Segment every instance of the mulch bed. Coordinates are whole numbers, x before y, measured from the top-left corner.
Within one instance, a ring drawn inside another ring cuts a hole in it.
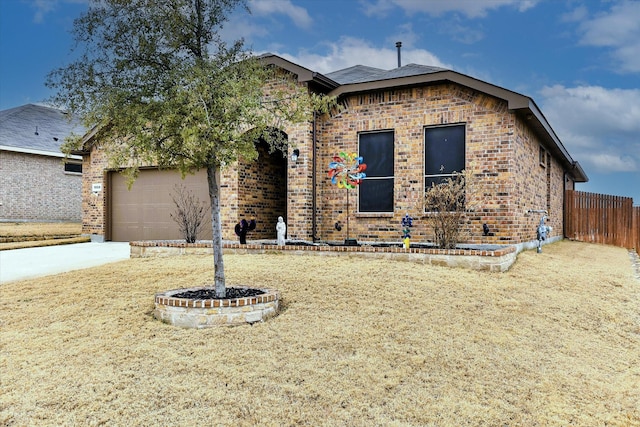
[[[175,298],[181,298],[197,300],[220,299],[231,299],[251,297],[264,294],[265,292],[259,289],[251,288],[240,288],[228,287],[226,290],[226,296],[222,298],[216,297],[215,289],[205,288],[192,291],[187,291],[172,295]]]

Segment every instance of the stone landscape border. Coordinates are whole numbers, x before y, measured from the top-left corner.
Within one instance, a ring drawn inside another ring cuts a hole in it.
[[[231,243],[223,243],[224,253],[243,254],[281,254],[331,256],[357,256],[413,262],[435,265],[499,272],[507,271],[515,261],[518,252],[517,247],[512,245],[500,247],[492,250],[484,249],[449,249],[386,247],[363,244],[359,246],[337,246],[327,245],[289,244],[282,246],[266,243],[255,243],[251,242],[247,244]],[[130,243],[130,258],[141,258],[201,254],[212,254],[212,243],[208,241],[189,243],[178,241],[135,241]]]
[[[192,288],[176,289],[155,294],[155,302],[154,317],[159,320],[172,325],[187,328],[205,328],[217,326],[233,326],[264,321],[278,313],[280,296],[277,290],[262,288],[263,294],[249,297],[222,299],[192,299],[175,297],[174,295],[189,291],[202,290],[202,286]]]

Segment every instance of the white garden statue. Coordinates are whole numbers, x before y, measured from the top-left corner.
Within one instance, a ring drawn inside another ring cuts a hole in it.
[[[285,239],[287,227],[285,222],[284,221],[282,216],[278,216],[278,221],[276,225],[277,237],[277,245],[283,246],[287,243],[285,243]]]

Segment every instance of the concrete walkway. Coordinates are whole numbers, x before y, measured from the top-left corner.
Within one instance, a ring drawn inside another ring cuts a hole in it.
[[[19,249],[0,251],[0,284],[16,280],[39,277],[91,267],[127,259],[130,255],[129,242],[115,242],[97,243],[91,242],[65,245]]]

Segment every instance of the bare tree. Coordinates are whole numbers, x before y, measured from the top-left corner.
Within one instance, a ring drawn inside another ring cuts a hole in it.
[[[209,207],[205,202],[201,202],[199,198],[190,190],[183,185],[175,185],[172,199],[176,207],[175,213],[170,213],[170,217],[178,224],[180,232],[187,243],[195,243],[198,235],[206,223],[205,221],[209,211]]]
[[[447,178],[439,184],[432,183],[431,187],[425,190],[423,209],[427,212],[425,219],[433,229],[435,241],[439,248],[448,249],[454,248],[461,241],[463,221],[467,213],[474,211],[475,206],[479,204],[480,200],[474,196],[480,194],[479,190],[472,180],[472,173],[468,169],[459,173],[455,171],[452,177]]]

